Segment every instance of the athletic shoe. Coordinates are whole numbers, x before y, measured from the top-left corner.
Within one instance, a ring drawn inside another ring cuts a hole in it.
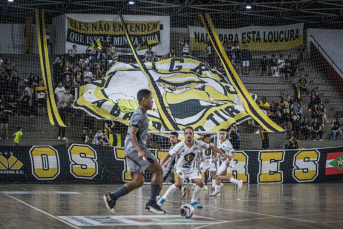
[[[313,141],[316,141],[316,139],[313,139]]]
[[[323,141],[321,138],[319,141]]]
[[[106,194],[103,197],[103,199],[105,203],[105,205],[107,209],[110,213],[114,215],[115,214],[115,210],[114,208],[116,204],[116,201],[111,199],[110,197],[110,193]]]
[[[150,212],[153,212],[159,214],[165,214],[167,213],[163,210],[161,208],[157,203],[153,204],[150,204],[149,201],[146,205],[146,208],[145,209]]]
[[[194,207],[199,208],[203,208],[203,206],[196,202],[190,202],[190,206],[191,205]]]
[[[58,140],[61,140],[61,137],[59,135]]]
[[[243,183],[243,180],[238,180],[238,190],[240,191],[242,187]]]
[[[157,205],[161,207],[164,203],[165,201],[165,199],[164,198],[160,198],[160,199],[157,203]]]
[[[204,189],[206,191],[208,191],[208,186],[205,186]]]
[[[63,137],[62,140],[69,140],[65,137]]]
[[[221,196],[221,193],[219,192],[212,192],[214,193],[210,194],[210,196],[216,197],[219,196],[217,197]]]
[[[182,197],[184,198],[186,196],[187,192],[187,187],[185,186],[184,185],[181,189]]]

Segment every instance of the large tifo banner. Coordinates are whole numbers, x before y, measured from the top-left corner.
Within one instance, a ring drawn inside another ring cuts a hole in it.
[[[131,181],[130,170],[129,172],[123,148],[105,146],[101,146],[78,144],[73,144],[68,147],[64,145],[51,146],[15,147],[4,146],[0,148],[0,182],[23,182],[46,181],[78,181],[106,183],[122,183]],[[343,147],[338,148],[308,149],[284,151],[242,151],[238,152],[235,158],[237,164],[229,175],[237,179],[241,179],[246,183],[256,184],[269,183],[273,183],[324,182],[343,179]],[[167,152],[159,152],[152,148],[151,151],[160,160],[164,157]],[[145,181],[149,182],[151,177],[150,173],[146,172],[145,177]]]
[[[294,48],[303,45],[303,31],[304,23],[299,23],[297,24],[286,25],[280,26],[253,26],[231,29],[224,29],[216,28],[219,38],[226,48],[225,43],[231,42],[235,43],[239,45],[240,49],[243,49],[244,45],[248,45],[249,50],[267,51],[278,50],[282,50]],[[210,42],[207,34],[205,28],[201,27],[189,26],[190,40],[190,45],[191,50],[196,51],[206,51],[206,48]]]
[[[65,52],[72,48],[73,45],[77,45],[77,53],[81,54],[85,52],[86,49],[91,47],[92,44],[96,44],[96,40],[99,39],[102,47],[108,47],[112,44],[116,49],[116,51],[122,54],[129,53],[131,52],[120,20],[119,15],[105,15],[83,14],[66,14],[53,19],[53,27],[56,31],[61,30],[65,32],[65,35],[62,41],[57,38],[56,42],[65,42]],[[160,55],[168,53],[170,48],[170,19],[166,16],[144,16],[124,15],[126,26],[130,35],[133,44],[135,48],[145,46],[148,41],[155,41],[157,46],[152,50],[157,52]],[[146,50],[142,50],[138,54],[144,54]],[[65,24],[64,28],[61,27],[60,23]]]

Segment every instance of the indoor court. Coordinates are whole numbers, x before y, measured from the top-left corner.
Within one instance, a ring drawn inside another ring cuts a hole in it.
[[[244,184],[240,193],[234,185],[223,185],[222,197],[209,197],[210,190],[202,193],[198,203],[203,204],[203,209],[196,209],[192,219],[183,219],[180,215],[180,206],[190,201],[192,191],[189,185],[187,195],[183,200],[179,191],[173,193],[163,206],[163,210],[167,211],[167,215],[158,215],[144,211],[149,194],[150,185],[146,185],[119,200],[116,206],[116,215],[111,216],[103,203],[102,195],[110,190],[113,191],[120,187],[119,185],[82,185],[72,184],[66,185],[50,184],[2,184],[0,188],[1,192],[0,199],[0,213],[1,217],[0,228],[133,228],[229,228],[338,228],[343,221],[341,217],[343,213],[343,185],[339,183],[322,183],[318,184],[278,184],[250,185]],[[166,191],[168,186],[164,186],[162,193]]]

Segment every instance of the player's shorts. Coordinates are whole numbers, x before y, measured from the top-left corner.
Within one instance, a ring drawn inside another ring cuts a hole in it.
[[[207,171],[211,171],[209,172],[216,171],[216,167],[214,163],[210,163],[202,162],[200,164],[200,169],[202,173],[206,172]]]
[[[163,171],[162,180],[162,181],[166,181],[168,177],[172,175],[173,173],[174,175],[174,165],[168,164],[167,168]]]
[[[198,169],[197,168],[193,168],[189,170],[186,170],[182,168],[176,168],[175,173],[175,181],[177,178],[177,176],[184,180],[187,178],[190,180],[197,179],[202,179],[202,177]]]
[[[243,61],[243,67],[249,67],[249,61]]]
[[[237,163],[233,160],[231,160],[228,167],[225,162],[225,161],[222,162],[217,171],[217,174],[215,175],[222,176],[226,176],[228,172],[228,170],[231,171],[231,170],[236,164]]]
[[[149,151],[147,147],[143,147],[141,146],[142,149],[147,155],[146,161],[142,160],[138,157],[138,153],[134,146],[131,147],[127,149],[125,147],[125,153],[128,164],[129,170],[131,173],[134,172],[138,172],[143,174],[144,176],[144,172],[156,159],[156,157]]]

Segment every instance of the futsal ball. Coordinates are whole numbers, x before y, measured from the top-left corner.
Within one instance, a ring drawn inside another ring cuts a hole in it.
[[[182,205],[180,209],[181,215],[182,217],[187,218],[191,218],[193,216],[194,212],[194,208],[193,206],[189,204],[184,204],[186,205]]]

